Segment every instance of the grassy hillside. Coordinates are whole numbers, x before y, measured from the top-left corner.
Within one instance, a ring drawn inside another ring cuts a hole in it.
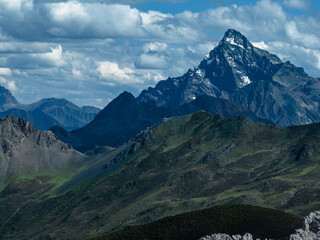
[[[301,217],[275,210],[247,205],[221,205],[206,209],[182,214],[166,218],[147,224],[135,226],[130,226],[125,228],[100,237],[92,238],[92,240],[156,240],[195,240],[207,235],[214,233],[243,234],[250,232],[256,238],[288,239],[289,235],[294,233],[296,229],[301,227],[302,221]]]
[[[2,190],[0,202],[7,202],[12,210],[9,214],[4,211],[3,218],[8,219],[0,231],[0,237],[20,239],[45,238],[49,239],[74,238],[78,239],[98,236],[131,225],[143,224],[169,216],[223,204],[247,204],[283,210],[303,216],[313,210],[320,209],[320,178],[319,173],[320,153],[320,125],[318,124],[282,129],[265,123],[255,123],[244,118],[222,118],[203,111],[188,116],[171,118],[144,135],[133,140],[130,144],[110,153],[102,154],[95,158],[96,164],[77,175],[68,183],[61,186],[58,194],[46,195],[46,191],[30,196],[28,201],[21,206],[10,201],[12,196],[7,189]],[[23,192],[23,186],[18,184],[20,192]]]

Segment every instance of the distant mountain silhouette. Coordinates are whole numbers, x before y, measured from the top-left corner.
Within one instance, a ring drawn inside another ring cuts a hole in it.
[[[47,130],[55,125],[59,125],[64,128],[69,130],[73,130],[82,127],[93,120],[96,115],[101,109],[89,106],[85,106],[81,108],[70,102],[64,99],[50,98],[43,99],[35,103],[24,105],[26,104],[21,104],[12,96],[10,91],[5,88],[0,86],[0,117],[4,117],[12,115],[18,118],[23,118],[28,121],[38,129],[43,130]]]

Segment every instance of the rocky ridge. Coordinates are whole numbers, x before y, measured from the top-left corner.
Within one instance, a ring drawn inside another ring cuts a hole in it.
[[[24,174],[38,173],[43,170],[51,172],[54,172],[61,168],[68,166],[67,164],[81,162],[85,157],[84,155],[76,151],[69,145],[62,142],[50,131],[42,131],[38,130],[25,120],[23,119],[18,119],[12,116],[8,116],[8,117],[0,119],[0,182],[6,177]]]
[[[213,49],[197,67],[191,68],[182,76],[161,81],[153,88],[149,88],[141,92],[137,99],[142,102],[155,101],[158,106],[162,106],[178,108],[184,104],[190,102],[201,95],[206,95],[230,100],[242,105],[259,117],[273,122],[282,127],[293,125],[300,125],[320,121],[319,106],[320,97],[319,86],[319,79],[313,78],[307,75],[303,69],[295,66],[289,62],[282,62],[279,57],[266,51],[253,46],[248,39],[239,32],[230,28],[225,34],[218,46]]]

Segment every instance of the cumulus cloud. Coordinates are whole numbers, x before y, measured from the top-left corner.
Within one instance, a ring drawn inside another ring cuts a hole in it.
[[[58,37],[84,37],[95,38],[130,37],[143,37],[145,33],[141,26],[142,25],[140,14],[138,10],[127,5],[111,4],[113,5],[99,4],[94,4],[90,3],[82,4],[78,2],[68,1],[70,2],[65,2],[49,4],[46,7],[49,13],[49,18],[52,24],[49,30],[49,33]]]
[[[248,5],[237,5],[238,1],[224,1],[224,3],[199,12],[185,11],[176,14],[157,11],[142,11],[130,5],[147,2],[149,0],[111,0],[107,1],[89,0],[1,0],[0,5],[0,70],[1,84],[15,90],[15,94],[21,102],[35,101],[48,96],[65,97],[81,105],[93,104],[101,107],[124,89],[137,95],[139,91],[169,76],[174,77],[185,73],[189,67],[195,66],[218,44],[227,28],[233,28],[243,33],[256,46],[278,55],[284,60],[290,60],[298,66],[302,66],[313,76],[320,76],[320,50],[319,43],[320,33],[319,16],[313,15],[306,16],[306,10],[295,16],[288,8],[305,10],[309,1],[290,1],[260,0],[252,2]],[[167,2],[181,2],[178,0],[167,0]]]
[[[149,69],[163,69],[167,67],[167,63],[165,59],[163,57],[155,55],[143,54],[141,55],[140,55],[138,59],[135,63],[136,68]]]
[[[5,86],[5,87],[11,91],[16,91],[17,89],[16,85],[14,81],[9,81],[5,78],[0,76],[0,84]]]
[[[309,8],[310,8],[311,4],[310,0],[285,0],[284,3],[284,5],[290,8],[298,9],[301,10],[305,10]]]
[[[16,54],[10,54],[5,63],[9,66],[17,68],[39,68],[43,67],[45,68],[56,67],[60,67],[64,65],[66,63],[63,57],[63,53],[61,44],[56,47],[51,47],[50,52],[38,53]]]
[[[135,71],[131,68],[127,67],[120,68],[118,64],[116,62],[104,61],[103,62],[99,62],[97,63],[98,67],[97,70],[101,78],[105,79],[109,82],[116,82],[121,84],[136,83],[140,83],[143,81],[138,79],[134,76]]]
[[[268,48],[268,45],[263,41],[259,42],[252,42],[253,46],[254,46],[261,49],[266,50],[268,50],[269,46]]]
[[[12,74],[12,72],[10,68],[0,68],[0,77],[1,75],[4,76],[11,76]]]

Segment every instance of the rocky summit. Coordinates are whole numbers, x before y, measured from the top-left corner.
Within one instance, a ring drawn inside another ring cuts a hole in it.
[[[68,164],[80,162],[84,159],[84,155],[76,151],[69,145],[62,142],[50,131],[40,131],[33,127],[30,123],[23,119],[18,119],[12,116],[8,116],[8,117],[0,119],[0,182],[6,178],[9,178],[18,175],[36,173],[43,171],[54,172],[61,168],[65,168]]]
[[[205,58],[197,67],[191,68],[181,77],[169,78],[167,80],[161,81],[153,88],[142,91],[138,98],[139,101],[146,102],[151,100],[155,101],[157,105],[178,108],[182,105],[190,102],[201,95],[207,95],[231,100],[246,107],[260,118],[269,120],[281,126],[297,125],[320,121],[319,105],[320,95],[319,87],[320,81],[307,75],[302,68],[297,67],[289,62],[282,62],[279,57],[266,51],[253,46],[248,39],[239,32],[235,30],[229,29],[220,42]]]

